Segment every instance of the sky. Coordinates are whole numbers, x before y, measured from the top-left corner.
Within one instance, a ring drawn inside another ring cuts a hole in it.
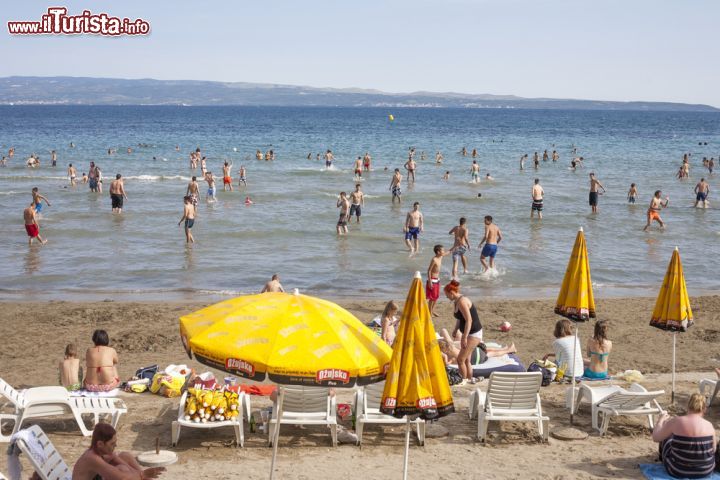
[[[77,76],[235,81],[345,88],[356,87],[395,92],[420,91],[505,94],[527,97],[659,101],[709,104],[720,108],[720,41],[717,37],[720,3],[716,0],[358,0],[187,1],[144,0],[43,2],[28,0],[21,2],[5,2],[0,12],[4,31],[0,36],[0,76]],[[67,6],[71,14],[79,14],[85,9],[120,17],[142,18],[151,24],[151,34],[137,37],[57,36],[11,36],[7,31],[7,21],[38,20],[49,6]]]

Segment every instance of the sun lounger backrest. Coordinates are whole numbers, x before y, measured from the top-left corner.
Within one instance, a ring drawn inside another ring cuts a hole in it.
[[[377,383],[364,386],[364,391],[366,406],[368,408],[376,409],[380,409],[385,383],[384,381]]]
[[[490,377],[486,400],[487,404],[497,409],[516,409],[520,410],[529,409],[533,409],[537,407],[538,395],[542,380],[542,372],[524,372],[520,373],[506,372],[493,372]]]
[[[329,389],[325,388],[311,387],[284,387],[283,411],[287,412],[306,413],[314,413],[327,411],[328,405],[328,399]]]
[[[18,407],[22,406],[23,398],[19,391],[18,391],[0,377],[0,395],[8,399],[14,406]]]
[[[42,480],[71,480],[71,471],[49,439],[39,426],[35,425],[29,428],[32,435],[36,437],[38,441],[43,448],[47,459],[43,464],[38,464],[29,452],[28,448],[23,441],[18,442],[19,448],[26,456],[40,476]]]
[[[655,399],[664,393],[664,391],[658,391],[642,393],[638,392],[621,391],[612,394],[598,403],[604,408],[619,410],[625,410],[643,407],[647,403]]]

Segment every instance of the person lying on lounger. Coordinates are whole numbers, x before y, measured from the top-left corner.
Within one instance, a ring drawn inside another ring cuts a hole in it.
[[[517,352],[514,343],[507,347],[497,348],[487,347],[484,343],[480,343],[471,354],[470,359],[471,364],[473,367],[483,364],[489,357],[498,357]],[[452,365],[457,366],[457,358],[460,351],[459,345],[459,341],[454,340],[446,329],[442,329],[441,333],[442,337],[438,342],[446,365]]]

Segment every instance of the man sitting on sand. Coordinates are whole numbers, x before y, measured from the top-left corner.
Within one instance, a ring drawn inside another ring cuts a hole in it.
[[[144,469],[138,464],[131,452],[114,453],[117,443],[117,432],[109,423],[97,423],[94,429],[90,447],[78,459],[73,469],[72,480],[94,480],[99,478],[109,480],[140,480],[157,478],[166,470],[162,467]]]
[[[272,292],[285,292],[285,291],[280,282],[278,274],[274,274],[269,282],[267,282],[261,292],[261,293]]]

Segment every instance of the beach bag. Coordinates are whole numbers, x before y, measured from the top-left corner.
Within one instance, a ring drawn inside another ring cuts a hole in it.
[[[553,372],[549,369],[541,365],[536,362],[532,362],[529,366],[527,372],[533,372],[540,371],[542,374],[542,381],[541,385],[546,386],[550,385],[554,377]]]
[[[182,390],[186,381],[186,376],[176,373],[167,374],[165,373],[156,373],[153,378],[152,382],[150,386],[150,392],[167,397],[177,397],[182,394]]]
[[[146,379],[152,381],[154,376],[159,370],[159,365],[154,365],[138,369],[135,373],[134,378],[137,379]]]
[[[456,385],[462,383],[463,378],[460,374],[458,369],[446,366],[446,371],[449,385]]]

